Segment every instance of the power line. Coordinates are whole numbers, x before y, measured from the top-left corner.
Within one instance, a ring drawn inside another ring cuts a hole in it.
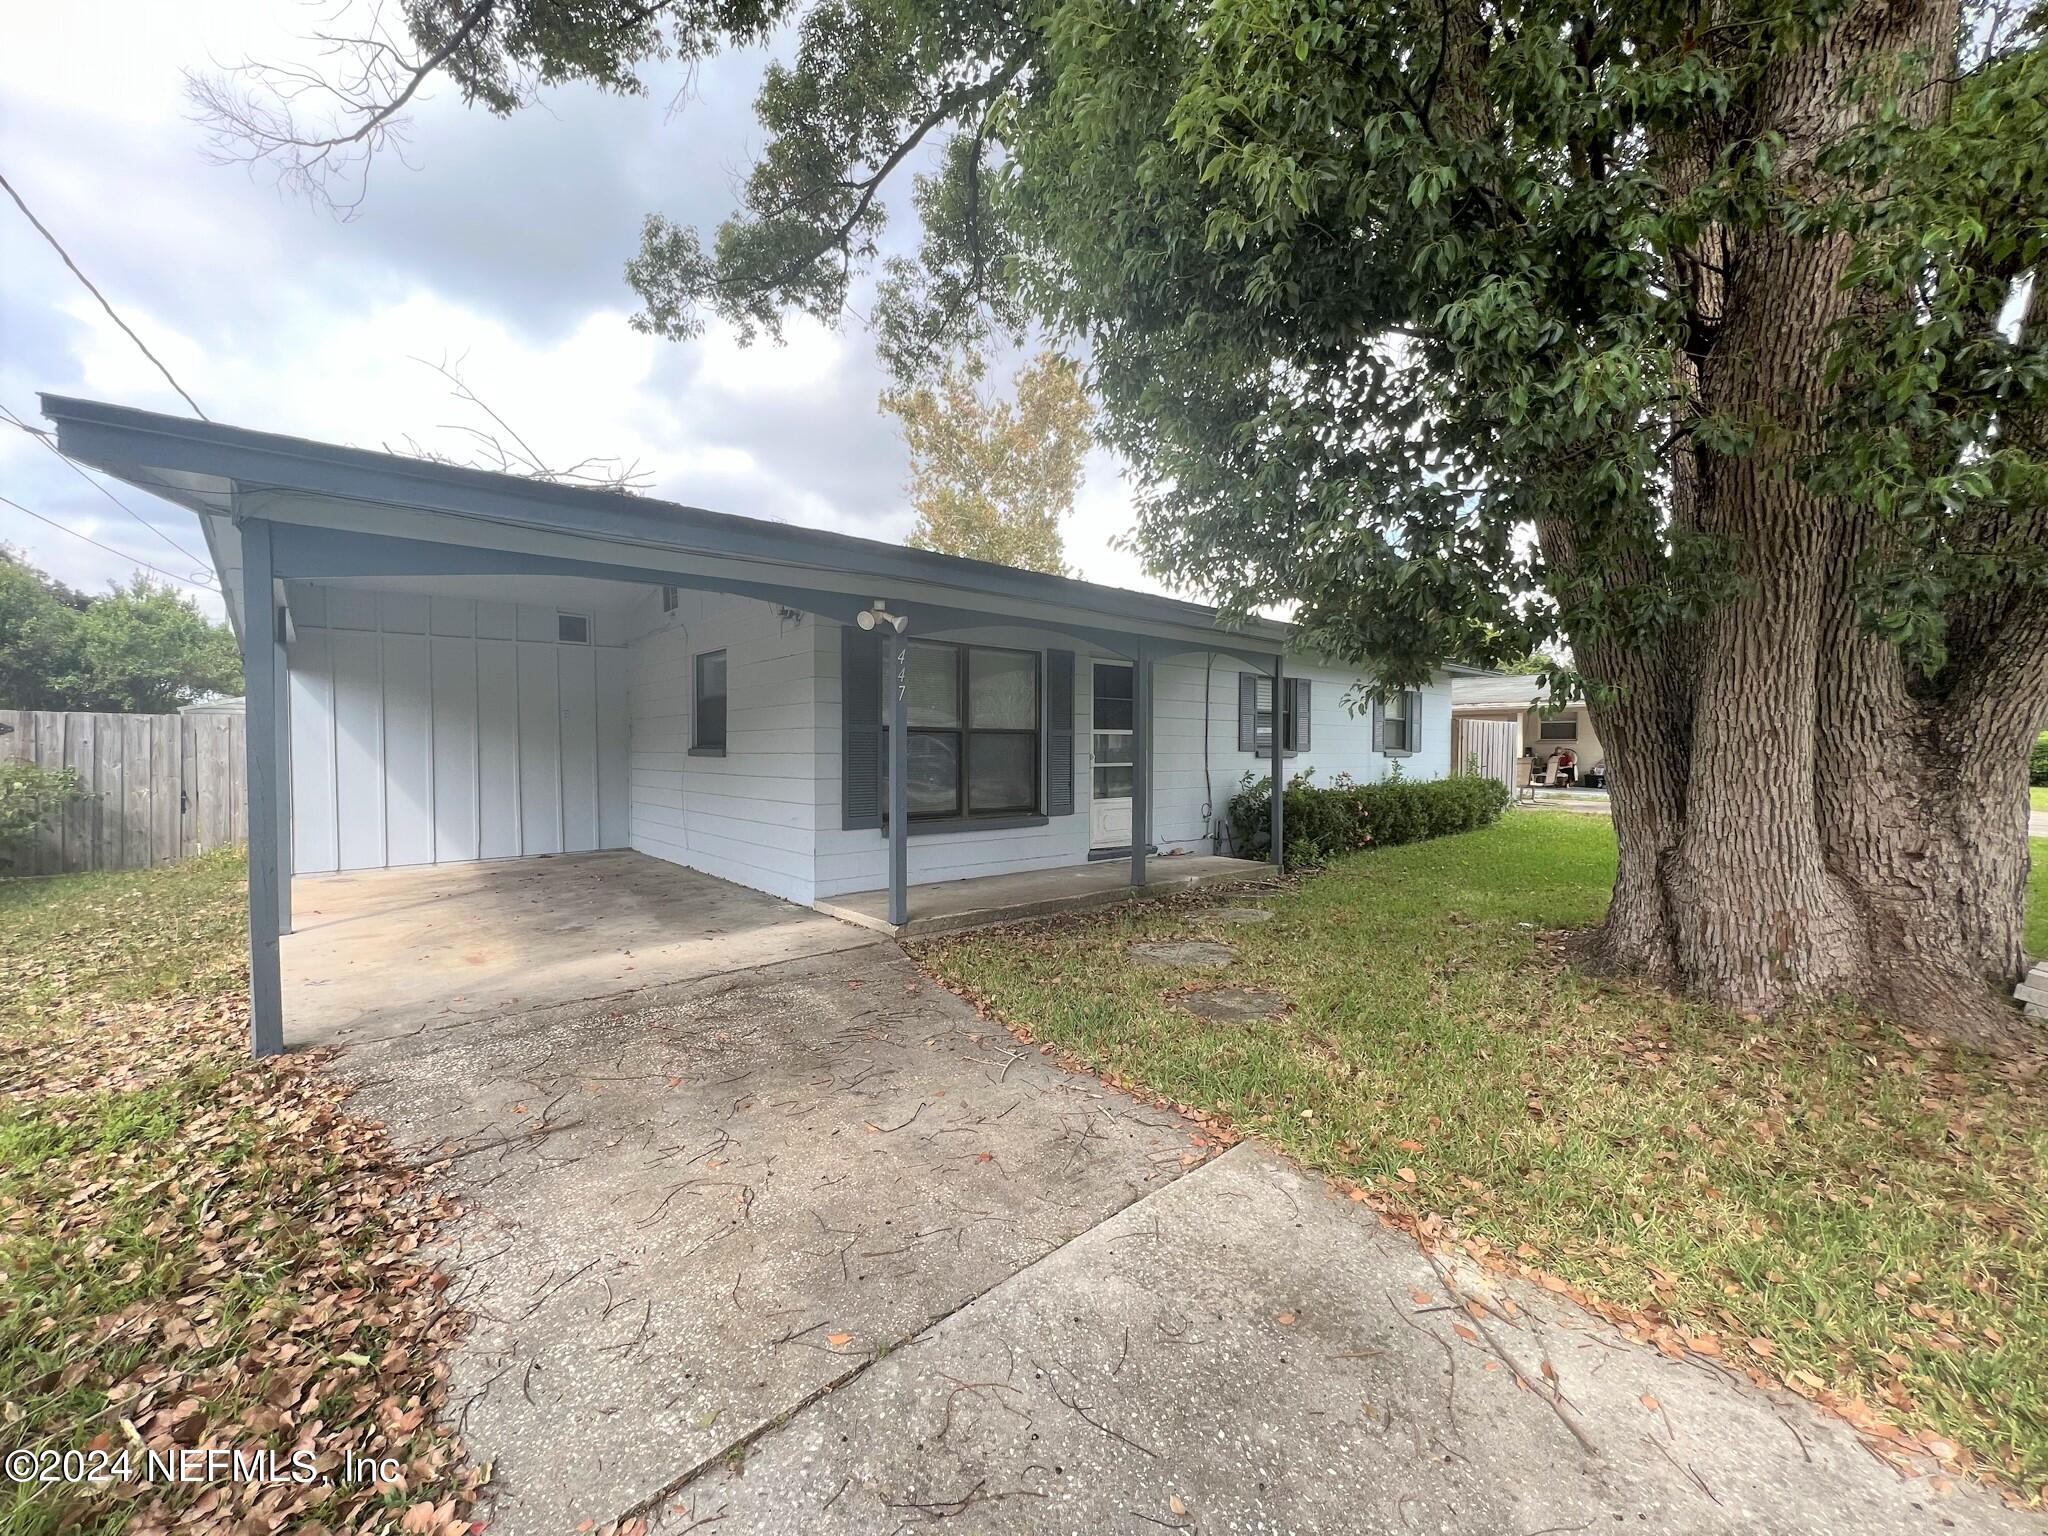
[[[29,425],[4,405],[0,405],[0,415],[51,452],[70,470],[143,527],[161,539],[175,551],[198,567],[205,567],[210,564],[176,542],[162,529],[144,518],[116,496],[52,443],[47,434]]]
[[[0,503],[94,546],[123,560],[144,568],[174,582],[218,594],[220,589],[211,584],[180,576],[93,538],[19,503],[4,495],[0,495]]]
[[[5,190],[28,220],[58,254],[70,271],[96,299],[107,314],[157,368],[202,421],[209,420],[196,402],[130,326],[124,321],[101,292],[83,272],[55,236],[40,221],[4,175],[0,173],[0,188]]]

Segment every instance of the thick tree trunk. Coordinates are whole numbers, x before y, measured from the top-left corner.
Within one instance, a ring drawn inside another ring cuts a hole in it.
[[[2024,761],[2048,703],[2048,599],[2018,597],[1941,694],[1916,694],[1896,649],[1863,634],[1851,585],[1869,525],[1859,511],[1813,495],[1796,476],[1830,392],[1823,376],[1831,326],[1843,316],[1846,246],[1769,229],[1709,252],[1694,297],[1712,344],[1680,363],[1680,394],[1738,421],[1763,408],[1786,426],[1745,456],[1680,455],[1672,480],[1673,523],[1721,539],[1739,562],[1740,591],[1700,623],[1672,629],[1661,646],[1627,648],[1574,638],[1575,658],[1596,689],[1591,712],[1607,753],[1620,858],[1613,904],[1594,949],[1598,960],[1758,1014],[1804,999],[1842,996],[1949,1035],[1990,1044],[2031,1033],[2008,999],[2019,972],[2027,858]],[[1953,0],[1910,1],[1853,16],[1822,44],[1791,56],[1760,89],[1744,133],[1783,132],[1786,177],[1804,174],[1814,145],[1842,126],[1844,74],[1874,53],[1939,48],[1954,34]],[[1556,529],[1542,529],[1546,557],[1568,587],[1574,553]],[[1686,179],[1686,149],[1675,146],[1667,164],[1674,183]],[[1915,105],[1930,114],[1941,104],[1929,91]]]

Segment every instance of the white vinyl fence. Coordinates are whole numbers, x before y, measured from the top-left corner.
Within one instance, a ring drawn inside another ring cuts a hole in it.
[[[151,715],[0,710],[0,757],[25,757],[49,769],[73,768],[90,795],[52,818],[30,847],[14,851],[9,876],[149,867],[246,839],[244,720],[239,714]]]

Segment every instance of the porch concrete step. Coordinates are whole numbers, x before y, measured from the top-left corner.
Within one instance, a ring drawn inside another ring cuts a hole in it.
[[[2043,961],[2034,965],[2026,977],[2015,990],[2015,999],[2023,1004],[2025,1013],[2032,1018],[2048,1021],[2048,961]]]

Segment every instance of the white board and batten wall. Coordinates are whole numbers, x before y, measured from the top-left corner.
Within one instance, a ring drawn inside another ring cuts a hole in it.
[[[563,643],[557,607],[295,583],[289,595],[295,635],[289,653],[294,873],[311,873],[624,847],[628,833],[628,700],[626,639],[614,614],[588,613],[587,643]]]
[[[556,606],[312,585],[291,589],[294,869],[304,873],[626,847],[801,903],[885,884],[887,845],[876,829],[842,827],[840,625],[755,600],[683,590],[666,603],[659,587],[641,588],[629,604],[591,612],[588,644],[561,643]],[[1160,853],[1211,851],[1211,835],[1245,772],[1265,773],[1266,755],[1237,749],[1237,661],[1190,652],[1159,661],[1155,673],[1152,833]],[[1047,631],[988,627],[930,638],[1075,653],[1076,812],[1040,824],[912,836],[909,871],[914,884],[1082,864],[1090,852],[1091,646]],[[1438,777],[1449,759],[1449,684],[1426,688],[1418,750],[1401,760],[1373,751],[1370,717],[1346,710],[1352,675],[1304,664],[1289,671],[1314,680],[1312,750],[1288,757],[1288,771],[1384,779],[1397,760],[1410,777]],[[720,753],[693,750],[695,658],[726,653],[727,743]]]

